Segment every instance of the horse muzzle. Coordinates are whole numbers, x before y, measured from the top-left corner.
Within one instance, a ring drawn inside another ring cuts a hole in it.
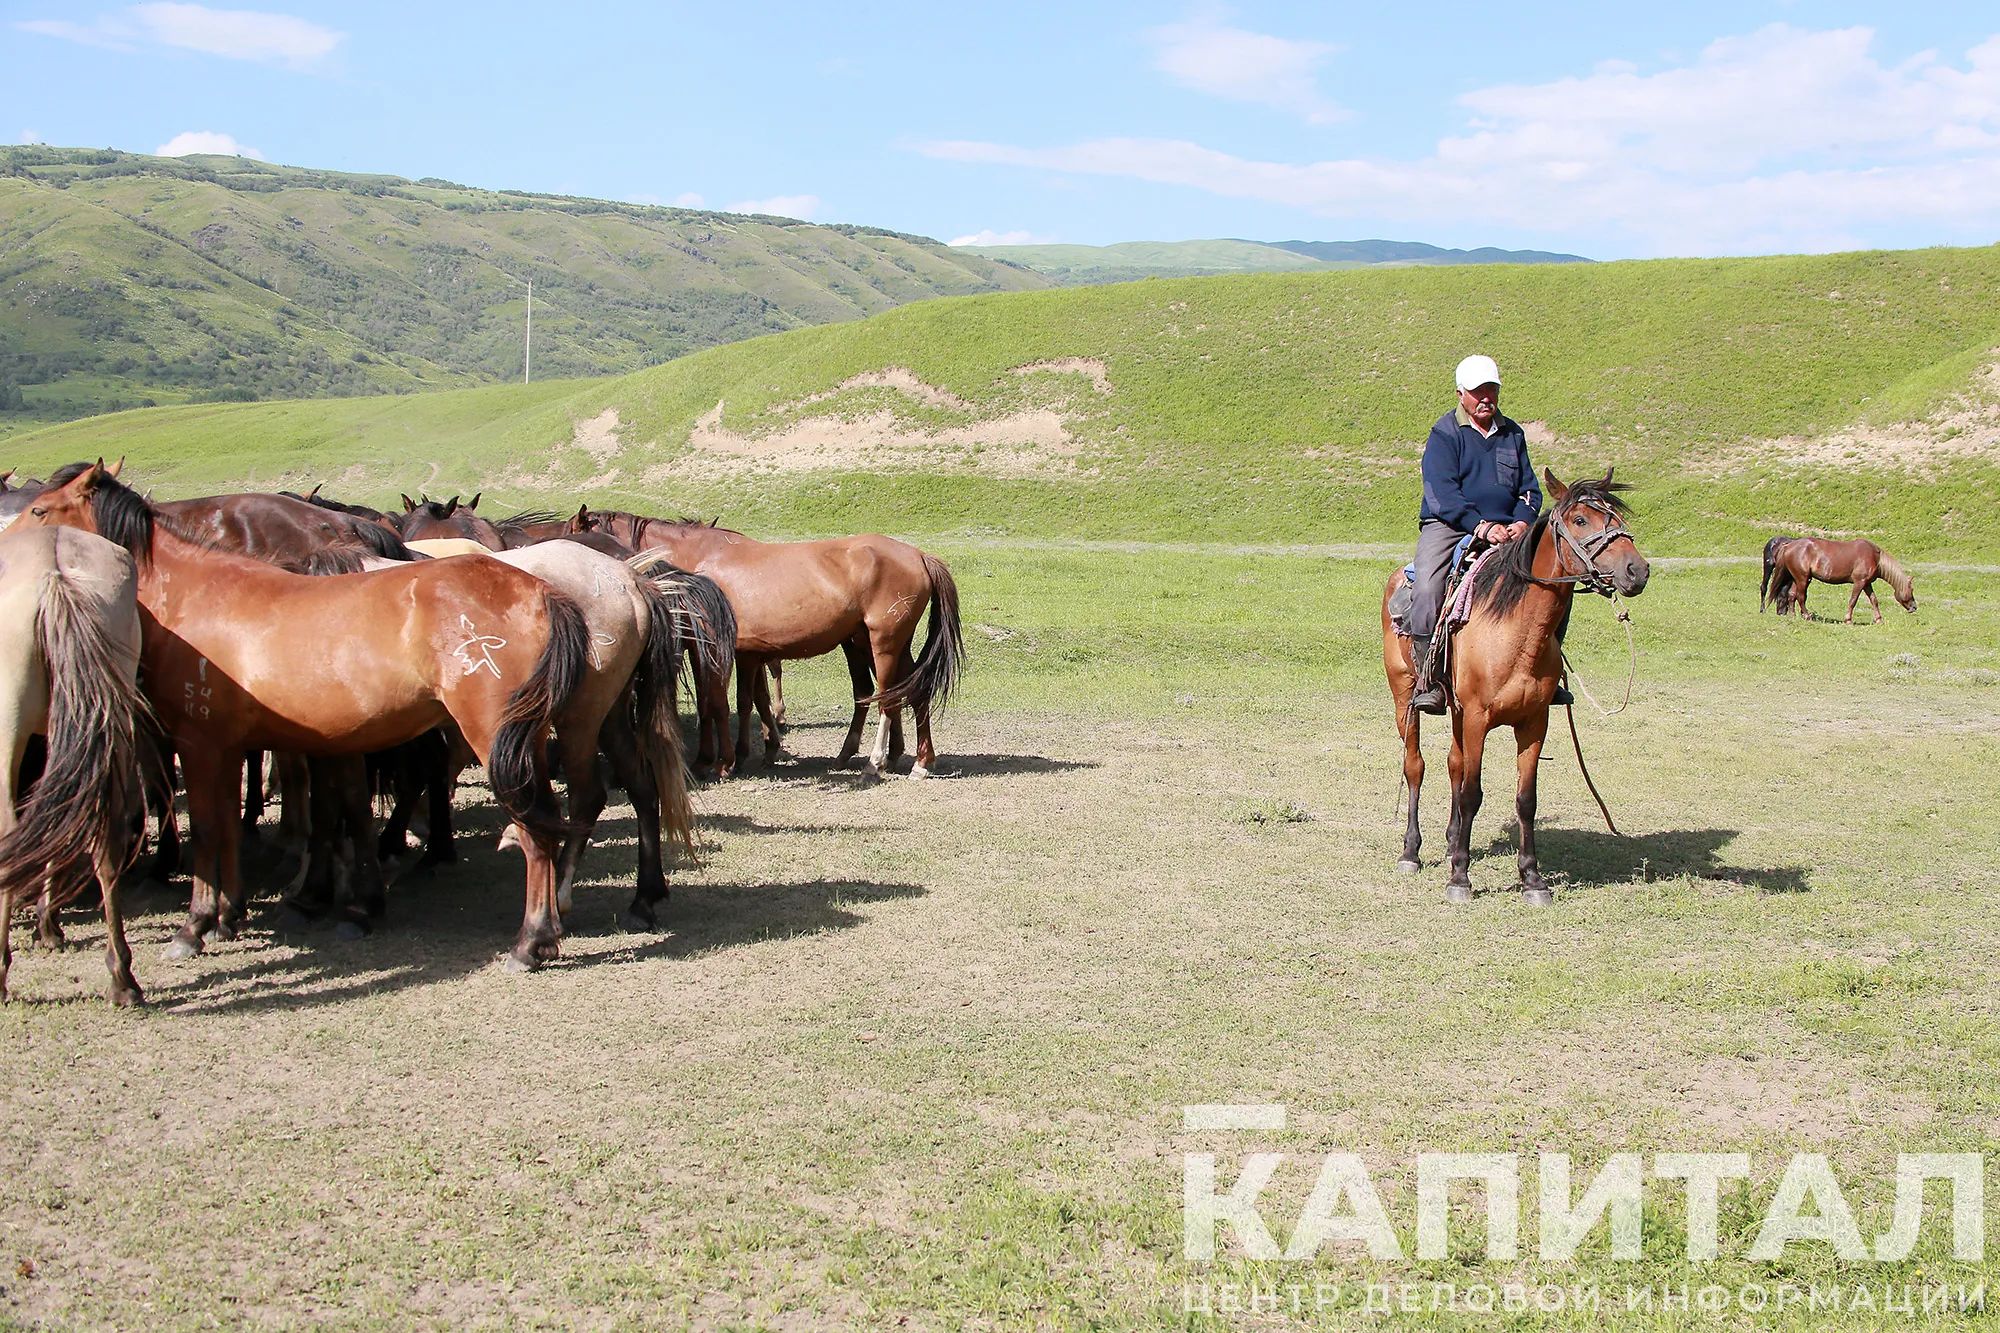
[[[1635,556],[1624,561],[1611,574],[1611,581],[1620,594],[1628,597],[1637,596],[1645,589],[1650,576],[1650,565],[1644,558]]]

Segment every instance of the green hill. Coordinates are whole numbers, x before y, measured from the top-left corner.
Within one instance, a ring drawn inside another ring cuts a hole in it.
[[[441,181],[315,171],[236,158],[169,158],[33,146],[0,148],[0,408],[18,385],[29,417],[48,420],[150,402],[396,392],[487,383],[521,375],[524,279],[535,281],[534,373],[555,377],[639,369],[708,346],[793,327],[853,319],[926,297],[1045,287],[1042,277],[925,239],[881,230],[468,188]],[[0,432],[23,414],[0,410]]]
[[[1214,276],[1260,272],[1316,271],[1387,265],[1588,262],[1579,256],[1537,251],[1509,251],[1485,247],[1474,250],[1450,250],[1422,243],[1372,240],[1345,242],[1258,242],[1236,238],[1171,242],[1130,242],[1101,246],[1063,244],[959,247],[964,250],[1033,270],[1064,285],[1090,285],[1156,277]]]
[[[1414,525],[1419,440],[1451,401],[1450,368],[1471,349],[1495,354],[1506,373],[1505,409],[1529,425],[1538,460],[1565,475],[1616,466],[1640,489],[1638,527],[1656,551],[1755,551],[1769,531],[1806,528],[1880,536],[1910,555],[1989,559],[2000,538],[2000,386],[1989,369],[2000,346],[2000,247],[1779,258],[1466,268],[1426,267],[1179,280],[922,302],[869,318],[731,344],[622,377],[387,398],[152,409],[72,423],[14,440],[9,462],[40,470],[74,458],[130,453],[137,473],[166,494],[325,479],[331,491],[381,501],[401,490],[486,490],[490,505],[592,502],[726,516],[767,534],[845,531],[1263,543],[1406,542]]]

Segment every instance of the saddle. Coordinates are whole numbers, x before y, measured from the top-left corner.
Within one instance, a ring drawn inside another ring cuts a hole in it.
[[[1450,691],[1449,659],[1451,642],[1456,633],[1470,618],[1475,572],[1499,547],[1482,545],[1474,552],[1475,537],[1466,533],[1457,543],[1447,575],[1438,625],[1443,632],[1432,637],[1428,677]],[[1393,627],[1398,634],[1405,634],[1403,620],[1414,598],[1415,564],[1413,560],[1404,566],[1402,582],[1391,596],[1388,609]]]

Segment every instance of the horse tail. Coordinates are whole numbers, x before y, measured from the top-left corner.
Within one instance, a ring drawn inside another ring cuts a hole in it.
[[[927,553],[920,553],[930,586],[930,614],[926,642],[912,672],[904,680],[862,702],[893,708],[912,705],[940,712],[955,688],[965,660],[958,594],[953,578],[944,562]]]
[[[95,849],[117,838],[120,822],[139,792],[155,729],[152,711],[136,683],[136,664],[128,647],[118,642],[78,585],[58,570],[45,577],[33,629],[48,675],[47,767],[23,805],[20,821],[0,842],[0,901],[32,897],[48,873],[50,900],[57,908],[74,897],[93,879]]]
[[[657,581],[666,586],[678,585],[684,595],[676,608],[703,675],[726,681],[733,675],[738,628],[733,606],[721,586],[708,576],[680,569],[658,551],[639,552],[626,563],[648,583]]]
[[[1765,611],[1776,564],[1777,549],[1789,538],[1782,536],[1774,536],[1767,541],[1763,555],[1763,572],[1760,587],[1759,613]],[[1779,593],[1782,597],[1782,583]]]
[[[522,828],[556,839],[571,831],[556,807],[545,769],[537,772],[536,756],[561,709],[583,678],[592,644],[581,611],[567,597],[548,589],[543,600],[550,635],[530,675],[506,700],[486,765],[494,798]]]
[[[407,546],[400,535],[379,523],[372,521],[364,521],[355,524],[354,535],[359,542],[381,557],[401,561],[413,561],[419,556]]]
[[[661,816],[668,843],[683,848],[692,862],[696,854],[692,806],[676,701],[676,681],[682,649],[676,591],[662,587],[649,578],[637,580],[649,614],[647,642],[635,677],[642,759],[651,769],[661,800]]]
[[[366,553],[359,547],[341,546],[323,546],[310,553],[299,572],[311,576],[332,576],[364,572],[366,568],[364,561]]]

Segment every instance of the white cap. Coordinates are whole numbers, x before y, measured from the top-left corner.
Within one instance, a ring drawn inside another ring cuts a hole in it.
[[[1495,361],[1489,356],[1475,354],[1465,358],[1457,365],[1455,378],[1457,387],[1461,392],[1470,390],[1487,383],[1499,384],[1501,380],[1499,369]]]

